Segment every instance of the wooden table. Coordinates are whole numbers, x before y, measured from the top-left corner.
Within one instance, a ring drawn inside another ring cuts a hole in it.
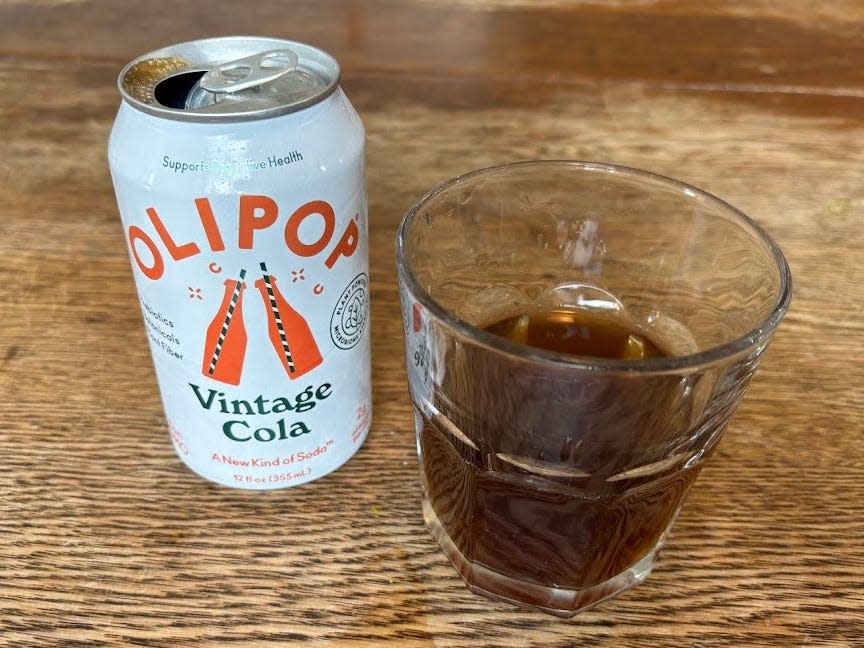
[[[755,2],[453,0],[212,3],[42,2],[0,3],[0,305],[0,644],[5,646],[210,645],[262,646],[305,641],[310,645],[485,646],[864,646],[864,233],[864,8],[858,0]],[[646,583],[568,622],[486,601],[468,592],[422,524],[412,416],[405,383],[393,251],[394,229],[408,206],[429,187],[453,174],[497,162],[530,158],[570,158],[621,163],[671,175],[720,195],[764,224],[787,254],[796,283],[792,307],[724,441],[692,492],[657,569]],[[118,102],[115,74],[132,57],[166,43],[226,33],[263,33],[311,42],[335,54],[344,66],[343,86],[367,125],[373,296],[374,424],[366,446],[338,472],[302,487],[274,492],[245,492],[211,485],[184,468],[169,443],[106,163],[106,140]]]

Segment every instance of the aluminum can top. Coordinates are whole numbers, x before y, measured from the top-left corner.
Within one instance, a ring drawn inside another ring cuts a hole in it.
[[[153,51],[135,59],[123,68],[117,81],[123,100],[136,109],[159,117],[181,121],[210,123],[259,120],[298,111],[318,103],[334,92],[338,86],[340,71],[337,61],[327,53],[310,45],[288,40],[262,37],[232,36],[192,41],[173,45]]]

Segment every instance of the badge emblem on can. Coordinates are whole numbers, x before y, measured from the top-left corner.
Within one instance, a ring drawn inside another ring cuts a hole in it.
[[[366,273],[360,273],[353,279],[343,291],[338,300],[331,316],[330,332],[333,343],[338,347],[345,350],[350,349],[357,345],[363,337],[368,317],[368,281]]]

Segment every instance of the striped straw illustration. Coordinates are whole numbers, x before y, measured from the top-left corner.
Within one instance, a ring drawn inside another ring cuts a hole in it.
[[[241,290],[242,282],[246,273],[245,269],[241,269],[239,275],[239,280],[236,282],[226,314],[222,324],[219,336],[209,363],[208,372],[211,376],[214,372],[224,345],[225,338],[234,314]]]
[[[270,275],[264,262],[260,262],[260,267],[262,271],[270,308],[276,324],[280,340],[283,353],[290,373],[294,373],[296,370],[290,348],[289,347],[282,318],[276,300]]]

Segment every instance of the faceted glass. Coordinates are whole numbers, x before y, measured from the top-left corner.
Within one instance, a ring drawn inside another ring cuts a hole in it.
[[[472,591],[567,618],[646,579],[687,492],[726,428],[791,298],[791,279],[785,259],[771,238],[753,221],[720,199],[671,179],[628,168],[578,162],[526,162],[487,168],[450,180],[423,197],[406,215],[398,233],[397,256],[410,393],[414,404],[426,524]],[[568,335],[587,335],[584,321],[605,322],[624,331],[621,355],[599,357],[525,345],[519,324],[532,313],[575,315],[577,324],[558,327]],[[506,338],[487,327],[512,317]],[[663,352],[658,358],[644,352],[655,346]]]

